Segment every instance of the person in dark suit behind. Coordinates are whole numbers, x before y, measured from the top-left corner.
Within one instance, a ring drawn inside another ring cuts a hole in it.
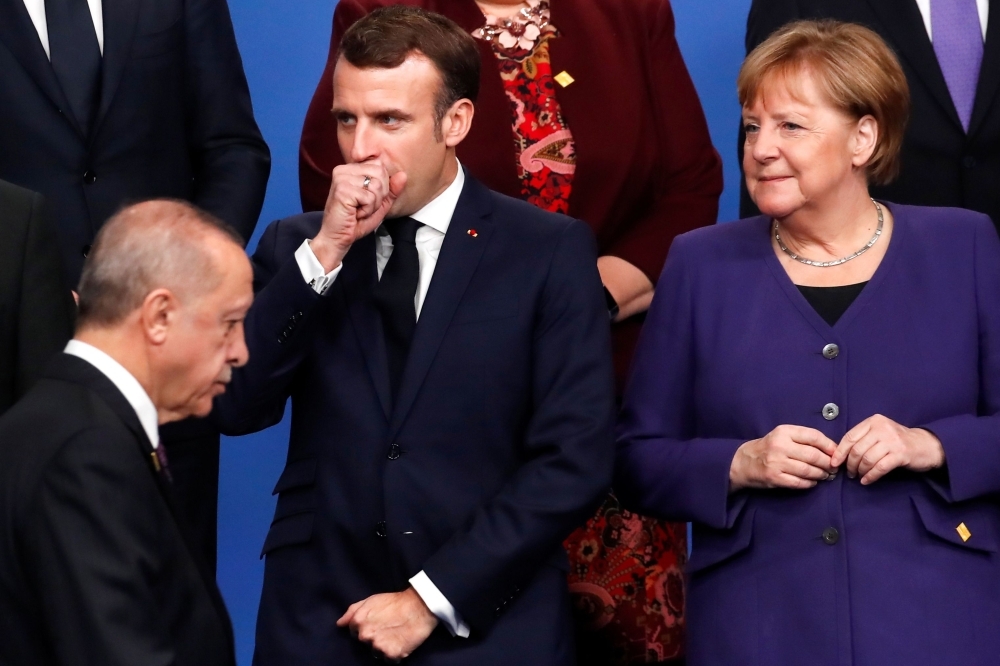
[[[185,535],[184,521],[172,503],[170,465],[158,440],[157,424],[210,412],[213,398],[224,390],[232,369],[248,360],[241,322],[252,301],[252,273],[238,234],[219,220],[185,203],[153,200],[117,214],[100,233],[82,274],[77,334],[26,397],[0,420],[0,513],[4,520],[0,545],[0,664],[123,666],[146,664],[230,666],[235,664],[231,626],[212,574]]]
[[[996,225],[1000,225],[1000,125],[1000,106],[996,103],[1000,87],[1000,11],[988,12],[988,0],[876,0],[753,0],[748,18],[746,40],[748,54],[781,26],[798,19],[834,19],[864,25],[879,34],[898,55],[912,95],[910,119],[902,149],[900,175],[892,184],[872,188],[873,196],[904,204],[961,207],[988,214]],[[741,218],[759,213],[743,187],[741,198]],[[741,134],[739,142],[740,160],[744,141]]]
[[[98,230],[124,203],[166,196],[190,201],[232,225],[247,242],[254,230],[263,202],[271,158],[254,119],[249,92],[226,0],[4,0],[0,0],[0,145],[0,178],[43,194],[52,209],[68,287],[75,290],[83,263]],[[219,436],[203,423],[188,422],[169,425],[162,434],[173,460],[179,500],[197,529],[207,560],[215,561]]]
[[[294,216],[268,226],[254,256],[257,300],[248,317],[247,336],[252,362],[235,374],[232,388],[215,409],[226,433],[257,431],[279,421],[290,396],[293,418],[287,465],[276,487],[278,508],[264,545],[265,576],[257,627],[255,664],[369,664],[373,653],[426,665],[575,665],[563,539],[588,516],[608,489],[612,470],[613,375],[608,315],[596,266],[596,244],[587,224],[490,191],[460,167],[454,151],[470,129],[479,79],[480,58],[473,38],[450,20],[422,9],[396,6],[375,10],[346,31],[333,81],[338,137],[347,164],[336,167],[325,212]]]
[[[44,369],[50,357],[60,351],[72,334],[73,315],[75,307],[69,290],[65,288],[56,241],[43,211],[43,204],[41,196],[0,180],[0,415],[27,391]]]

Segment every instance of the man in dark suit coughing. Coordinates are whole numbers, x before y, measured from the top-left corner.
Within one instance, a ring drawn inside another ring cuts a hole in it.
[[[42,372],[51,356],[60,351],[72,334],[74,306],[70,292],[65,286],[55,237],[43,212],[43,202],[39,195],[0,180],[0,314],[0,415],[23,395]]]
[[[252,272],[237,232],[207,214],[179,201],[152,201],[132,207],[115,216],[100,233],[83,272],[76,334],[34,387],[0,421],[0,514],[4,523],[0,540],[0,664],[30,664],[38,666],[235,665],[232,630],[213,576],[190,541],[172,499],[170,465],[158,436],[157,424],[207,414],[230,378],[232,368],[247,362],[242,323],[252,300]]]
[[[254,230],[263,202],[271,158],[257,126],[226,0],[0,0],[0,177],[44,196],[56,228],[68,289],[76,289],[84,260],[99,229],[124,203],[166,196],[189,201],[233,226],[247,242]],[[173,423],[162,435],[173,458],[180,503],[196,527],[207,560],[215,561],[219,435],[200,422]]]
[[[255,665],[368,664],[374,655],[421,664],[555,666],[575,664],[562,540],[593,511],[611,481],[613,397],[609,317],[596,267],[596,244],[586,224],[492,192],[463,170],[454,153],[470,127],[479,79],[480,57],[472,37],[446,18],[412,7],[395,6],[370,13],[345,33],[332,84],[339,143],[347,164],[335,168],[326,211],[283,219],[268,227],[254,256],[257,300],[246,321],[251,363],[234,374],[231,392],[216,402],[224,433],[257,431],[278,421],[290,396],[293,418],[287,465],[278,482],[276,514],[263,548],[267,560],[257,631]]]

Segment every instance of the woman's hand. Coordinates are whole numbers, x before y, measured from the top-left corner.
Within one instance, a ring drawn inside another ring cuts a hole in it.
[[[736,452],[730,470],[730,492],[746,488],[780,488],[805,489],[813,487],[820,481],[828,479],[835,474],[836,466],[831,462],[838,445],[819,431],[811,428],[789,425],[780,425],[762,438],[746,442]]]
[[[861,422],[845,435],[833,456],[833,466],[838,467],[846,462],[846,470],[851,479],[861,475],[861,484],[866,485],[873,483],[894,469],[901,467],[917,472],[926,472],[943,466],[945,461],[943,446],[935,435],[925,429],[905,427],[884,416],[877,414]]]

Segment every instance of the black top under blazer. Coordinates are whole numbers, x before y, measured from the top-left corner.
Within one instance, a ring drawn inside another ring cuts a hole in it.
[[[152,467],[151,446],[132,407],[114,384],[91,364],[75,356],[59,354],[29,394],[0,420],[0,666],[131,666],[159,664],[175,666],[235,666],[231,625],[212,575],[200,564],[197,552],[189,547],[171,501],[169,483]]]

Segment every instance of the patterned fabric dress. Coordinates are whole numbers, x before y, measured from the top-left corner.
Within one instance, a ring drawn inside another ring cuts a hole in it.
[[[580,664],[606,666],[660,662],[683,656],[684,616],[683,568],[686,560],[686,527],[682,524],[669,524],[639,516],[621,508],[612,494],[594,517],[564,542],[570,561],[569,585],[577,621],[578,656]],[[560,37],[557,28],[550,23],[548,0],[531,0],[513,20],[487,16],[485,26],[472,34],[492,44],[512,113],[512,125],[522,197],[539,208],[567,214],[576,160],[573,138],[556,99],[556,82],[549,58],[549,42]]]

